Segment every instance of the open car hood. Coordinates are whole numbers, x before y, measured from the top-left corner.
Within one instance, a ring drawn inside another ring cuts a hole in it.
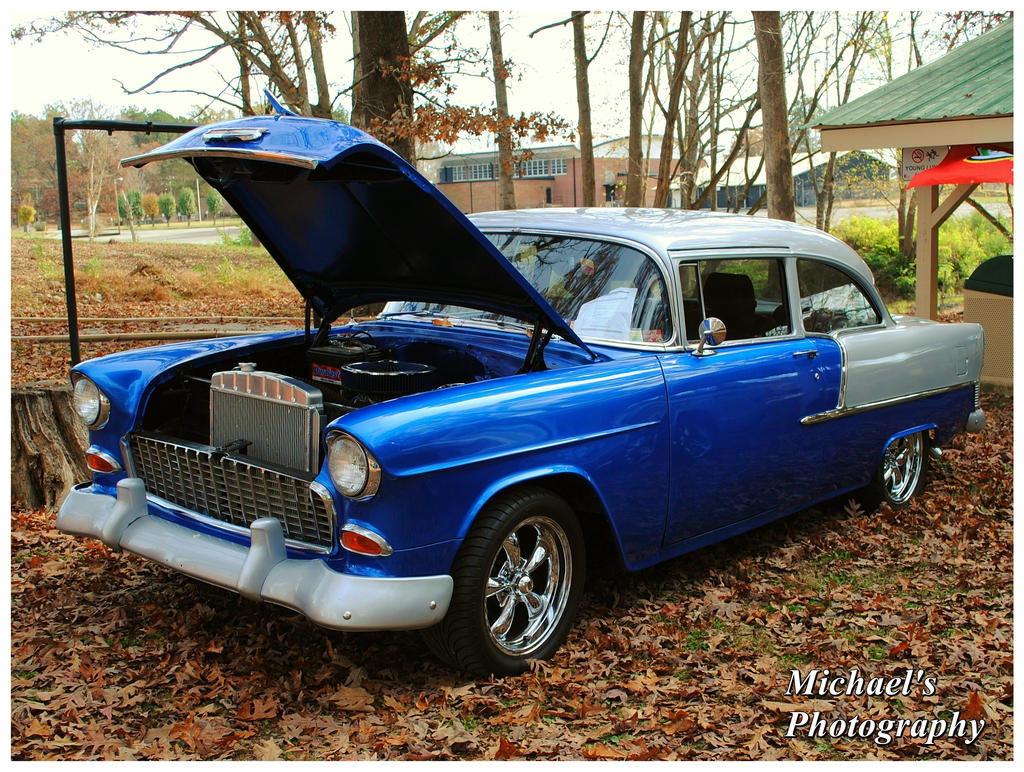
[[[540,325],[588,350],[567,323],[492,244],[436,187],[390,148],[356,128],[322,119],[280,115],[254,117],[200,127],[143,155],[122,159],[122,165],[135,166],[170,158],[186,158],[245,221],[301,293],[321,316],[332,321],[349,308],[392,299],[456,304],[506,315]]]

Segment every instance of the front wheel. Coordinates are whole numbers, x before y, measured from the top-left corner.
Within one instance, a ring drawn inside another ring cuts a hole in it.
[[[439,657],[459,667],[479,673],[505,675],[525,671],[529,659],[545,659],[552,655],[566,638],[582,592],[586,558],[583,534],[574,513],[562,499],[547,490],[531,488],[501,497],[487,507],[477,519],[458,552],[453,567],[454,590],[452,600],[444,620],[424,633],[427,644]]]
[[[860,493],[860,499],[870,510],[885,502],[895,509],[901,509],[909,506],[911,499],[918,494],[924,485],[928,458],[928,438],[926,432],[918,432],[895,439],[886,447],[882,459],[871,482]]]

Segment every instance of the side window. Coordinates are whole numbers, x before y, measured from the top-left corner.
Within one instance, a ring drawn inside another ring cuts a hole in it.
[[[699,322],[706,317],[712,316],[721,319],[727,327],[727,341],[763,338],[789,334],[791,330],[782,260],[767,258],[704,260],[695,263],[685,263],[680,266],[680,277],[687,337],[690,342],[696,341]]]
[[[797,269],[803,325],[806,332],[827,333],[837,330],[879,324],[882,316],[852,278],[837,267],[816,260],[798,259]]]

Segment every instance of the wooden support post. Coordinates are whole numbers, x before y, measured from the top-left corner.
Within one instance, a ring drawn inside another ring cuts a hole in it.
[[[938,236],[940,226],[951,214],[976,188],[978,184],[961,184],[939,204],[939,186],[921,187],[917,189],[917,264],[916,287],[916,315],[922,318],[937,319],[938,283]]]

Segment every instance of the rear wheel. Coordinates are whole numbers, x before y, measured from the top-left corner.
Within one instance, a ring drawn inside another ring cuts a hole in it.
[[[459,667],[483,674],[514,674],[527,669],[529,659],[547,659],[563,643],[579,603],[585,574],[585,551],[583,535],[574,513],[562,499],[547,490],[531,488],[501,497],[490,504],[477,519],[456,556],[453,568],[454,589],[452,600],[444,620],[424,633],[427,644],[439,657]]]
[[[919,432],[894,439],[886,448],[871,483],[859,492],[859,500],[869,509],[877,508],[883,501],[895,509],[908,507],[912,499],[923,488],[927,469],[928,447],[928,437],[926,432]]]

